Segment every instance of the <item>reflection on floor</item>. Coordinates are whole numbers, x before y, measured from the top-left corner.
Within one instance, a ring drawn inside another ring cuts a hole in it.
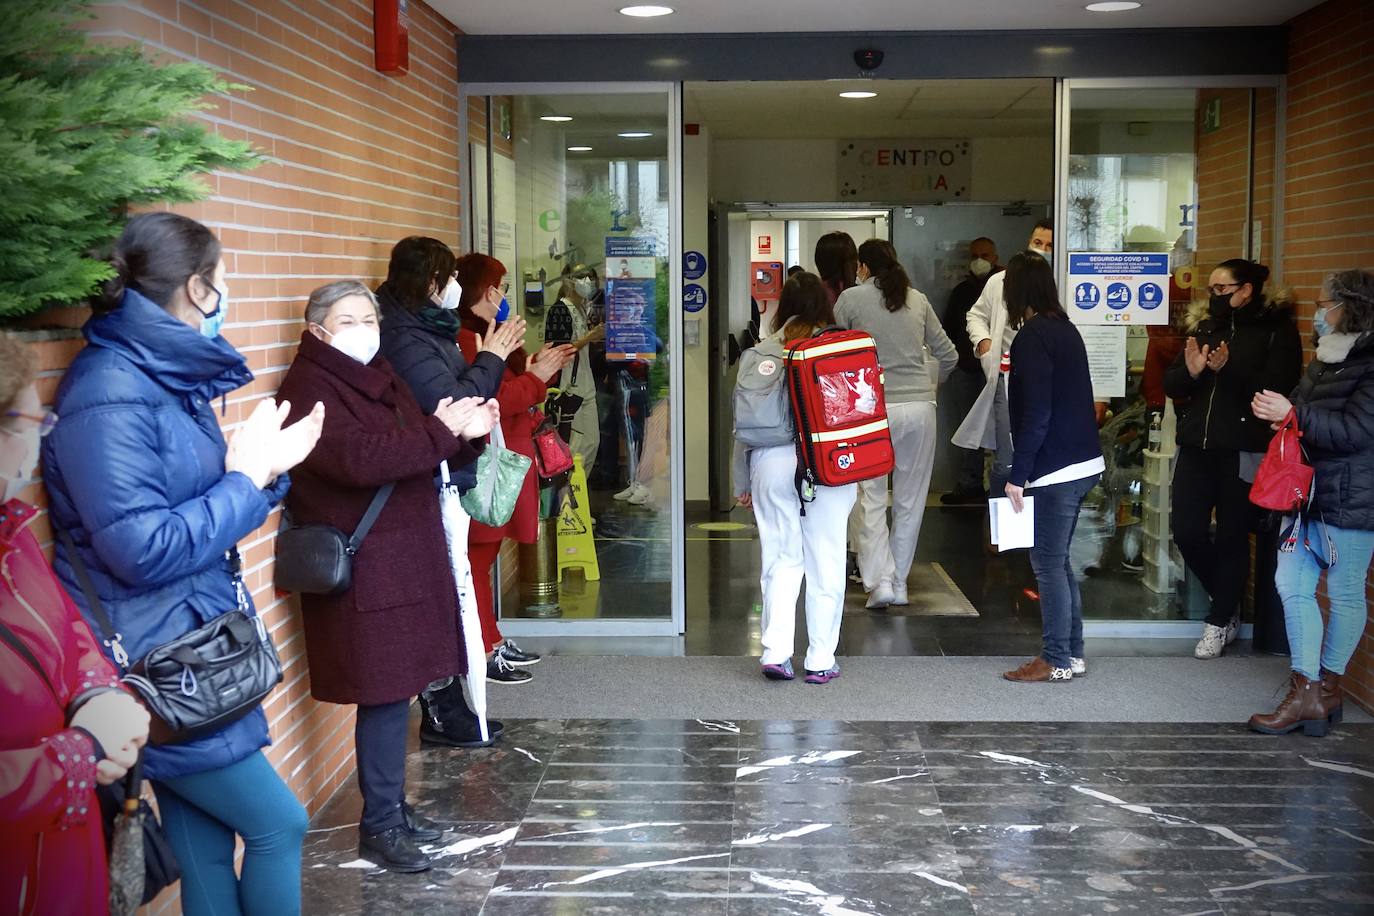
[[[440,867],[417,876],[392,875],[356,858],[357,793],[348,785],[311,826],[303,872],[305,912],[315,914],[689,914],[693,916],[772,914],[1163,914],[1365,914],[1374,910],[1374,726],[1343,726],[1324,739],[1262,737],[1234,725],[867,723],[835,721],[513,721],[499,747],[480,751],[416,750],[409,758],[410,799],[425,815],[451,822],[457,829],[431,848]]]

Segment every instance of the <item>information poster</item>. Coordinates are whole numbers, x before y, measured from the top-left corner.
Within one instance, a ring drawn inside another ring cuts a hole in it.
[[[1164,325],[1169,323],[1168,294],[1170,277],[1168,253],[1119,252],[1115,253],[1070,253],[1067,288],[1067,309],[1078,324]]]
[[[612,235],[605,240],[606,314],[606,347],[608,359],[620,361],[642,360],[651,361],[656,358],[656,264],[654,238]]]
[[[1125,396],[1127,375],[1127,328],[1122,326],[1095,324],[1078,324],[1077,326],[1085,344],[1095,400],[1102,401]]]

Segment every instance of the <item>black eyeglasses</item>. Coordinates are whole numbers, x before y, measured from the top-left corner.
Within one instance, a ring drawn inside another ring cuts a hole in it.
[[[1220,295],[1229,292],[1233,292],[1239,288],[1242,284],[1238,283],[1232,283],[1230,284],[1213,284],[1208,287],[1208,291],[1214,295]]]
[[[49,411],[40,416],[12,410],[5,413],[6,418],[26,419],[38,423],[40,437],[45,437],[51,433],[57,424],[59,418],[56,413]],[[9,430],[0,427],[0,431],[16,434]]]

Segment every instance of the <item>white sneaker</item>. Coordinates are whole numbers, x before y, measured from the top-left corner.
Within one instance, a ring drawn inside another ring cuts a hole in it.
[[[632,481],[626,489],[614,494],[612,498],[617,501],[626,501],[631,499],[637,492],[640,485],[636,482]]]
[[[885,608],[894,603],[895,597],[893,588],[888,582],[881,582],[870,592],[866,605],[867,609],[878,609]]]
[[[1071,656],[1071,664],[1070,668],[1073,677],[1085,677],[1087,673],[1086,659]]]
[[[1225,645],[1229,646],[1237,639],[1240,627],[1240,621],[1238,615],[1230,621],[1225,629]]]
[[[1195,657],[1201,659],[1210,659],[1219,657],[1225,649],[1227,629],[1209,624],[1204,624],[1204,629],[1202,637],[1195,647]]]
[[[905,607],[910,605],[908,588],[905,583],[892,585],[892,599],[889,606]]]
[[[635,484],[636,489],[633,495],[628,498],[627,502],[633,505],[642,506],[649,504],[652,499],[652,490],[643,484]]]

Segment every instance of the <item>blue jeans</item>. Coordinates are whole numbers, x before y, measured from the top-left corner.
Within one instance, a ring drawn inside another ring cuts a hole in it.
[[[1100,475],[1095,474],[1091,477],[1027,490],[1025,495],[1034,497],[1034,545],[1030,550],[1030,561],[1038,582],[1043,625],[1042,656],[1054,667],[1068,668],[1072,657],[1083,657],[1083,622],[1081,592],[1070,563],[1069,549],[1083,500],[1097,483]]]
[[[1374,552],[1374,531],[1338,528],[1327,524],[1326,529],[1336,550],[1337,561],[1327,572],[1327,591],[1330,605],[1329,620],[1323,635],[1323,620],[1315,595],[1322,571],[1301,538],[1294,552],[1279,552],[1275,583],[1283,604],[1293,670],[1315,681],[1323,670],[1342,675],[1363,633],[1367,617],[1365,586],[1368,569]],[[1320,543],[1319,531],[1306,531],[1314,546]]]
[[[301,912],[301,850],[308,823],[307,812],[260,751],[240,762],[218,769],[154,782],[164,832],[182,868],[181,896],[183,912],[189,916],[251,916],[258,914],[293,916]],[[241,880],[234,871],[235,835],[243,837],[245,848]]]

